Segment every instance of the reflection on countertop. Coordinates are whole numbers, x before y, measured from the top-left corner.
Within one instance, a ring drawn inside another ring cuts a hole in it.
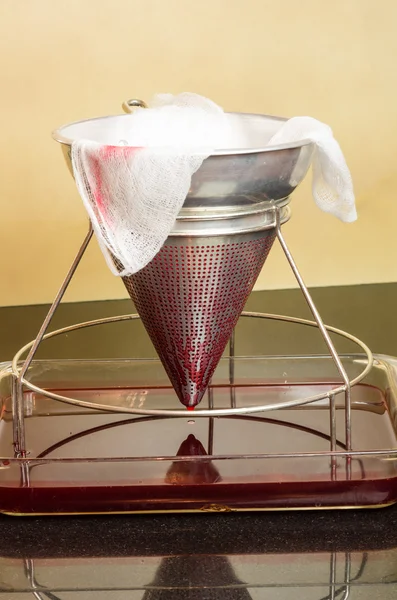
[[[0,519],[2,546],[0,562],[0,598],[27,599],[33,597],[44,600],[78,600],[138,598],[144,600],[193,599],[246,600],[264,598],[288,600],[349,598],[353,600],[394,599],[397,589],[397,513],[393,508],[380,511],[317,513],[284,513],[151,516],[66,518]]]

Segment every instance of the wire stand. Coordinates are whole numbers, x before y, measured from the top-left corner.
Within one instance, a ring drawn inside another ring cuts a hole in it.
[[[272,319],[311,326],[319,329],[339,374],[342,384],[330,391],[297,400],[293,400],[260,406],[237,407],[234,387],[230,387],[231,393],[230,408],[219,409],[213,408],[210,400],[208,409],[195,409],[194,418],[239,415],[243,415],[305,405],[323,399],[328,399],[330,418],[330,446],[331,470],[335,475],[336,459],[338,455],[336,439],[335,395],[344,394],[345,432],[345,448],[343,453],[346,459],[346,477],[350,478],[352,450],[351,401],[351,387],[361,381],[371,370],[373,363],[373,357],[369,348],[354,336],[333,327],[325,326],[299,271],[281,231],[280,213],[278,208],[274,205],[274,225],[277,237],[288,262],[314,318],[314,321],[292,317],[259,313],[241,313],[244,317]],[[98,410],[161,417],[179,417],[186,418],[186,410],[149,410],[126,407],[108,406],[91,403],[64,396],[39,388],[28,380],[27,373],[39,346],[43,340],[71,331],[101,324],[138,319],[139,315],[126,315],[96,320],[69,326],[50,333],[46,333],[52,319],[93,236],[93,230],[90,222],[88,231],[43,323],[35,340],[21,348],[12,361],[13,390],[12,397],[13,433],[14,457],[18,459],[26,459],[29,453],[26,444],[24,416],[24,388],[34,391],[54,400]],[[350,380],[330,336],[330,332],[338,334],[358,344],[368,359],[361,374]],[[234,366],[235,342],[233,333],[229,346],[229,383],[234,384]],[[22,484],[29,485],[29,462],[22,460]],[[209,418],[209,450],[212,450],[212,440],[211,427],[213,419]],[[20,358],[27,352],[27,356],[21,367]],[[316,456],[315,452],[307,456]]]

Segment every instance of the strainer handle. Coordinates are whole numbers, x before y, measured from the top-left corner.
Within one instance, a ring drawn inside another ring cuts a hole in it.
[[[123,102],[122,106],[123,110],[127,113],[132,113],[134,109],[134,108],[138,107],[143,108],[148,108],[147,104],[143,101],[139,99],[130,99],[124,102]]]

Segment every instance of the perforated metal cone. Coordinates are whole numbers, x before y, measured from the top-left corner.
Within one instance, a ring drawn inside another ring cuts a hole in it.
[[[148,265],[136,274],[123,278],[124,283],[151,339],[181,403],[188,407],[194,407],[200,402],[268,254],[275,237],[274,228],[259,232],[216,238],[207,237],[193,238],[171,237]]]

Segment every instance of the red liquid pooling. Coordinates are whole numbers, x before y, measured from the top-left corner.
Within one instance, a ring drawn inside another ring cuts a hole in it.
[[[368,507],[388,505],[397,502],[397,478],[383,479],[369,479],[365,481],[317,481],[238,483],[217,482],[193,483],[185,476],[179,482],[130,485],[81,485],[77,487],[65,482],[54,486],[49,483],[25,488],[16,483],[0,488],[1,502],[1,512],[19,514],[100,513],[145,511],[209,511],[222,512],[230,510],[290,509],[305,508]]]
[[[360,384],[356,389],[361,390],[361,398],[368,401],[365,410],[353,410],[353,424],[367,423],[364,433],[357,430],[355,449],[364,453],[351,459],[349,473],[343,455],[339,457],[334,469],[329,456],[300,457],[277,460],[273,458],[263,459],[258,454],[237,456],[224,451],[215,427],[214,440],[219,456],[213,455],[213,445],[205,435],[201,441],[193,434],[186,436],[185,422],[182,430],[165,429],[155,440],[157,453],[144,463],[137,459],[114,459],[112,463],[90,462],[79,455],[79,463],[50,461],[54,451],[59,452],[65,443],[58,443],[35,456],[46,460],[42,463],[34,464],[34,457],[25,463],[30,465],[27,477],[23,475],[20,464],[3,462],[3,467],[0,471],[0,512],[12,514],[37,514],[183,511],[226,512],[236,510],[379,507],[397,503],[397,470],[392,462],[364,454],[370,448],[364,436],[369,427],[376,429],[378,442],[390,448],[396,446],[396,431],[390,428],[390,417],[383,391],[374,387],[368,392],[369,387]],[[251,416],[244,421],[253,425],[244,433],[251,445],[267,432]],[[315,434],[316,430],[299,425],[296,430],[305,436]],[[107,424],[93,429],[92,435],[115,424]],[[73,456],[73,444],[81,435],[72,440],[66,456]],[[155,458],[163,454],[165,443],[167,451],[165,460],[159,461]],[[314,414],[322,421],[321,412],[317,410]],[[285,451],[289,451],[287,436]]]

